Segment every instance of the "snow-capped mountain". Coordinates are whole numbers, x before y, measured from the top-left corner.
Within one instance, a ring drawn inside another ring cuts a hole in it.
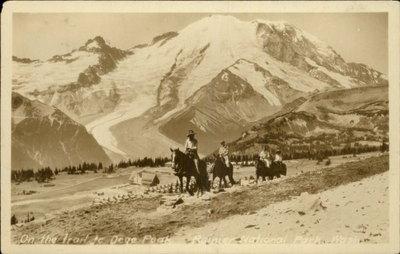
[[[365,65],[347,62],[328,45],[309,34],[287,23],[258,20],[246,22],[230,16],[214,15],[202,19],[177,32],[170,32],[157,36],[149,43],[135,46],[127,50],[120,50],[108,46],[100,36],[88,41],[82,48],[62,56],[57,56],[46,62],[28,62],[14,61],[13,89],[31,98],[36,98],[46,103],[56,106],[74,119],[85,125],[103,147],[113,156],[166,155],[169,146],[182,144],[187,128],[195,129],[200,135],[200,151],[205,153],[214,150],[214,146],[222,139],[231,140],[247,126],[281,109],[285,104],[308,94],[337,89],[388,84],[383,74]]]
[[[113,70],[117,67],[117,63],[129,55],[129,51],[124,51],[107,45],[104,39],[98,36],[93,39],[88,40],[83,46],[66,54],[60,55],[56,55],[46,61],[23,59],[14,56],[13,77],[13,90],[30,98],[35,98],[47,104],[56,106],[75,120],[79,119],[93,108],[95,112],[102,111],[111,111],[115,105],[115,101],[118,100],[116,92],[111,88],[106,91],[102,91],[101,87],[94,87],[101,82],[101,76]]]
[[[53,167],[61,167],[71,165],[77,165],[84,162],[92,162],[96,163],[101,162],[106,165],[110,163],[110,160],[96,140],[86,131],[85,127],[71,119],[58,109],[44,104],[36,100],[30,100],[18,94],[13,92],[12,97],[12,169],[30,168],[35,169],[48,166]]]

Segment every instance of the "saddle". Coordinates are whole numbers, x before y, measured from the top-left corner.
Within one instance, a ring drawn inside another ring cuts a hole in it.
[[[259,158],[258,163],[264,167],[265,168],[270,168],[266,165],[268,164],[262,159],[260,159]]]
[[[188,149],[186,150],[186,154],[190,159],[194,159],[197,155],[197,151],[196,150]]]

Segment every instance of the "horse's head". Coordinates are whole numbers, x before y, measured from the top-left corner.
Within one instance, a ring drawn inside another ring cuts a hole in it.
[[[179,162],[180,164],[181,150],[180,152],[179,148],[175,149],[170,148],[171,154],[171,162],[172,166],[171,164],[172,169],[176,170],[178,166]]]

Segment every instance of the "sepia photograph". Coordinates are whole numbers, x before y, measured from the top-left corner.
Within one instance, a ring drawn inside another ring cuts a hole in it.
[[[388,3],[374,4],[349,2],[325,5],[321,2],[298,4],[290,3],[176,2],[170,5],[152,2],[44,3],[11,3],[2,14],[1,160],[2,214],[2,252],[80,253],[90,251],[110,253],[125,249],[141,253],[178,252],[220,253],[247,252],[315,252],[329,246],[332,253],[353,251],[377,253],[396,253],[399,249],[399,144],[398,5]]]

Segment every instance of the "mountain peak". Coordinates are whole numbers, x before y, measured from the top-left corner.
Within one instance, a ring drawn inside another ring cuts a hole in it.
[[[239,19],[233,16],[229,15],[213,14],[215,15],[210,15],[204,18],[204,20],[206,20],[216,22],[235,22],[240,21]]]
[[[219,29],[222,27],[228,27],[237,24],[242,24],[247,23],[233,16],[227,15],[223,15],[217,14],[219,15],[210,15],[203,18],[187,26],[187,30],[189,28],[201,28],[205,27],[210,28]]]
[[[101,49],[107,46],[106,42],[103,37],[99,36],[97,36],[92,39],[90,39],[86,42],[84,47],[88,50],[99,49]]]

